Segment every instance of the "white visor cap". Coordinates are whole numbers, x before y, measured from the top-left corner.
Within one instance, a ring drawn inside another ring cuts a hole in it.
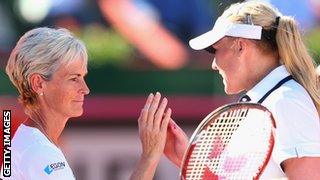
[[[260,40],[261,39],[262,31],[262,27],[260,26],[248,24],[239,24],[233,23],[228,20],[221,17],[219,17],[216,21],[214,26],[213,29],[195,38],[190,40],[189,43],[190,47],[195,50],[201,50],[206,48],[212,45],[224,37],[224,36],[239,37],[243,38]]]

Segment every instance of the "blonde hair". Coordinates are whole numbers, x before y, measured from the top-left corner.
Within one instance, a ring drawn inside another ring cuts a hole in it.
[[[23,106],[29,109],[35,107],[37,100],[37,94],[32,90],[30,82],[30,76],[36,73],[41,75],[45,79],[49,81],[54,73],[63,65],[67,65],[74,60],[80,58],[87,64],[87,57],[88,59],[86,48],[83,42],[76,38],[66,29],[56,29],[44,27],[33,29],[27,32],[21,37],[12,51],[8,60],[6,68],[6,72],[11,81],[18,90],[20,95],[19,100]]]
[[[234,22],[241,23],[247,23],[248,15],[249,15],[253,24],[262,26],[264,30],[269,30],[276,29],[276,40],[274,44],[264,38],[260,41],[258,41],[258,46],[262,48],[263,51],[267,51],[270,53],[275,53],[280,59],[280,63],[284,64],[289,73],[293,76],[295,80],[303,86],[307,90],[314,102],[319,114],[320,114],[320,92],[316,74],[314,61],[308,52],[306,47],[302,40],[296,21],[291,17],[282,15],[277,9],[266,3],[258,1],[248,1],[246,2],[233,4],[224,12],[222,16]],[[277,17],[280,17],[278,27],[276,27],[276,21]]]

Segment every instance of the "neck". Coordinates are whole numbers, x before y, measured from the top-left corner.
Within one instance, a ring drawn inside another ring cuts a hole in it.
[[[38,111],[33,111],[27,115],[29,115],[29,117],[24,123],[25,125],[37,128],[38,129],[54,144],[58,146],[58,140],[64,128],[68,118],[64,118],[55,114],[49,113],[45,113],[45,112],[41,110],[36,110]]]

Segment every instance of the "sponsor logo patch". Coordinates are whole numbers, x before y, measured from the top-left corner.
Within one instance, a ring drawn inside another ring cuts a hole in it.
[[[48,165],[44,168],[44,172],[49,175],[54,171],[60,170],[65,168],[66,164],[65,166],[65,162],[56,162],[58,163],[53,163],[49,165]]]

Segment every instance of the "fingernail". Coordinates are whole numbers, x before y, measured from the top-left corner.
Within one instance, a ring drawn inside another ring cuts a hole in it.
[[[158,92],[156,92],[156,95],[160,95],[160,93]]]

